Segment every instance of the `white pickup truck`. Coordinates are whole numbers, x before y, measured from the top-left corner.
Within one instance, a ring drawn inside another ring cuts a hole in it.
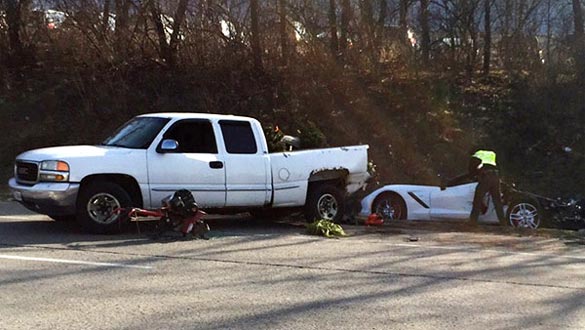
[[[276,208],[282,209],[303,207],[307,220],[321,218],[339,220],[342,215],[345,197],[364,187],[369,176],[367,169],[367,145],[285,152],[270,153],[260,123],[253,118],[237,116],[193,113],[158,113],[138,116],[129,121],[98,146],[61,146],[27,151],[17,156],[15,164],[15,176],[9,180],[9,186],[14,198],[26,207],[59,221],[75,218],[88,231],[96,233],[116,232],[120,225],[117,218],[111,216],[113,209],[131,206],[150,208],[160,207],[161,199],[180,189],[190,189],[200,206],[213,212],[246,211],[260,215]]]

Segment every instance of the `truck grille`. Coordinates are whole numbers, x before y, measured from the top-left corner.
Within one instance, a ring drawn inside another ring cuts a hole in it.
[[[15,174],[18,182],[29,183],[33,183],[37,182],[38,178],[38,163],[16,161],[16,172]]]

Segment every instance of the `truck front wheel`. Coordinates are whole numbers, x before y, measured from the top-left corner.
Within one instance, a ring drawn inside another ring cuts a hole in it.
[[[92,182],[81,189],[77,204],[77,220],[83,228],[92,233],[103,234],[116,232],[120,230],[124,224],[120,215],[114,215],[113,211],[118,208],[124,208],[132,205],[132,201],[130,196],[122,187],[115,183],[109,182]]]
[[[322,219],[337,222],[341,221],[344,211],[344,195],[342,190],[336,186],[331,184],[321,184],[311,187],[310,187],[305,208],[305,217],[308,223],[309,222]]]

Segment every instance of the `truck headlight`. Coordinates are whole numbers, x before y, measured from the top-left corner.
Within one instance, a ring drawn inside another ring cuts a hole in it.
[[[49,161],[45,161],[41,162],[41,170],[55,171],[68,172],[69,170],[69,166],[65,161],[47,160]]]
[[[65,182],[69,180],[69,166],[66,162],[62,161],[52,160],[47,160],[40,163],[39,179],[40,181],[49,182]]]

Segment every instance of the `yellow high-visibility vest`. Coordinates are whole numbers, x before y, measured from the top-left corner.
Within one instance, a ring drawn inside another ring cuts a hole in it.
[[[478,169],[483,167],[485,165],[490,165],[497,166],[496,163],[496,156],[495,152],[488,150],[479,150],[472,156],[481,160],[481,164],[477,167]]]

